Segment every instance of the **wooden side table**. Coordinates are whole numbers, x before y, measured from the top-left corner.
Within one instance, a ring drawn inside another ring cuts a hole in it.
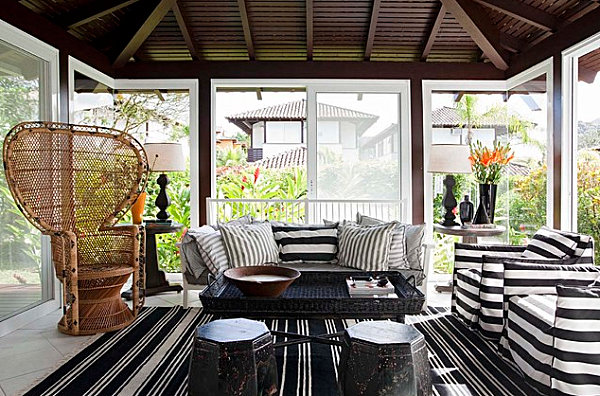
[[[149,296],[160,293],[171,291],[181,292],[183,289],[181,285],[171,285],[166,279],[165,273],[159,269],[157,252],[156,235],[161,234],[174,233],[178,232],[182,229],[183,225],[179,223],[171,222],[173,223],[144,223],[146,240],[145,275],[145,296]],[[122,293],[122,297],[131,301],[131,289]]]
[[[498,236],[504,233],[507,229],[503,226],[497,226],[494,228],[464,228],[461,226],[446,226],[439,224],[434,224],[434,230],[442,234],[460,236],[462,237],[462,242],[469,244],[478,244],[478,237],[483,237]],[[434,289],[438,292],[451,292],[453,283],[451,280],[449,284],[437,284]]]

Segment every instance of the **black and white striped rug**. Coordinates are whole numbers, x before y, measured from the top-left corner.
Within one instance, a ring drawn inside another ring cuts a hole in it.
[[[187,395],[188,360],[190,355],[194,330],[199,325],[210,321],[213,317],[202,313],[201,309],[165,308],[151,307],[143,310],[136,322],[124,330],[102,336],[31,389],[26,395]],[[434,395],[526,395],[530,393],[518,372],[498,356],[494,346],[469,330],[444,309],[429,308],[427,312],[420,315],[407,317],[407,323],[412,324],[425,335],[433,373]],[[304,344],[277,349],[281,396],[320,396],[337,395],[336,386],[338,347],[319,344]],[[270,320],[266,324],[272,329],[309,334],[335,333],[356,322],[351,320]]]

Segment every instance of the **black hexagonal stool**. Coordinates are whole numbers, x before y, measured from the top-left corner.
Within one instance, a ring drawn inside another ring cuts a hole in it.
[[[430,395],[432,389],[428,356],[424,336],[412,326],[390,321],[365,321],[346,329],[343,339],[343,343],[338,372],[339,377],[338,384],[341,395],[348,396],[366,395],[371,396],[421,396]]]
[[[189,395],[194,396],[223,395],[250,396],[268,396],[276,394],[278,389],[277,369],[273,349],[273,343],[271,334],[264,323],[245,319],[225,319],[214,321],[198,327],[196,331],[189,375]]]

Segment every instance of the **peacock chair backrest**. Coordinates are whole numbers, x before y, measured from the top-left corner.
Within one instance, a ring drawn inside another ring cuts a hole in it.
[[[7,183],[18,207],[32,224],[43,232],[70,231],[80,235],[111,227],[124,215],[146,186],[148,174],[148,163],[146,154],[141,144],[129,134],[109,128],[49,122],[25,122],[14,126],[5,138],[3,150],[3,157]]]

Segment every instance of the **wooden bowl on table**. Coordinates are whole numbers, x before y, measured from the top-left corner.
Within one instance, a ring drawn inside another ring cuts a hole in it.
[[[257,266],[251,266],[232,268],[225,271],[223,275],[235,284],[242,292],[245,296],[274,297],[278,297],[300,276],[300,272],[291,268],[273,265],[261,265]]]

